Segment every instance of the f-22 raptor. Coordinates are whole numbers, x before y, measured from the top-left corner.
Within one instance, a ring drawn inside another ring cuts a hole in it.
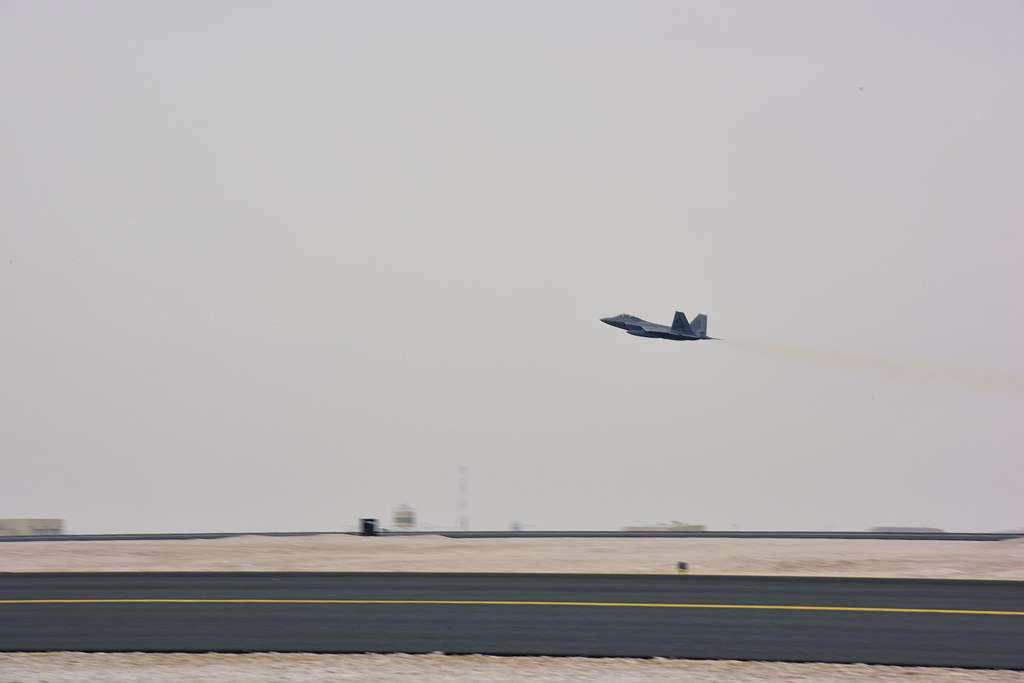
[[[622,314],[611,317],[601,318],[602,322],[624,330],[630,335],[675,340],[695,340],[716,339],[707,335],[707,317],[704,313],[697,315],[692,322],[688,321],[684,312],[676,312],[671,327],[647,321],[628,314]]]

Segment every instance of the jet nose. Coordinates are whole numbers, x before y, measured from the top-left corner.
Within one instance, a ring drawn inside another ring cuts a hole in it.
[[[613,318],[611,317],[603,317],[605,318],[600,318],[600,321],[607,324],[612,324]]]

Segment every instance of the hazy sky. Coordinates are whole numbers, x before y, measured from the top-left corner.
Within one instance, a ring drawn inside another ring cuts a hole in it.
[[[470,467],[472,528],[506,528],[513,520],[543,528],[609,528],[676,519],[722,528],[837,529],[899,524],[985,530],[1024,526],[1024,377],[1022,160],[1024,156],[1024,3],[1011,1],[707,2],[43,2],[0,2],[0,380],[0,516],[63,517],[72,532],[333,529],[409,502],[427,524],[453,526],[457,467]],[[597,320],[623,311],[665,323],[676,309],[708,313],[715,342],[677,343],[631,337]]]

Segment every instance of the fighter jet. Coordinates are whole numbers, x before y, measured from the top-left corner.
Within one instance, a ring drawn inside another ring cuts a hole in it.
[[[676,312],[671,327],[654,323],[626,314],[621,314],[613,317],[601,318],[602,322],[624,330],[631,335],[643,337],[650,337],[674,340],[693,340],[716,339],[707,335],[707,317],[704,313],[697,315],[691,323],[683,312]]]

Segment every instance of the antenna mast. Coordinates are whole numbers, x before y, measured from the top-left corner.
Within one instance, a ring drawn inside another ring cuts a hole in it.
[[[465,531],[469,531],[468,502],[469,493],[468,468],[464,465],[460,465],[458,472],[457,514],[459,530]]]

